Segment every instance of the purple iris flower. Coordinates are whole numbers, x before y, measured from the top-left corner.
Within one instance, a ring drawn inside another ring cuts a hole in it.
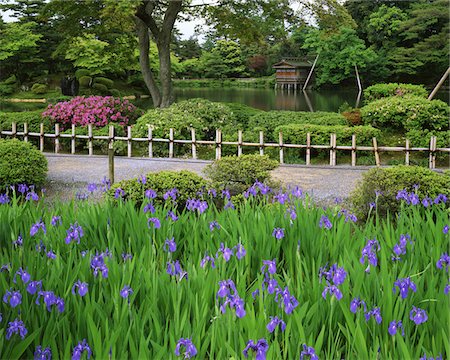
[[[166,192],[163,196],[164,200],[168,200],[170,198],[174,201],[176,200],[177,196],[179,193],[177,189],[175,188],[172,189]]]
[[[75,282],[72,288],[72,294],[75,294],[75,288],[77,288],[78,295],[79,295],[82,297],[86,295],[88,291],[88,284],[79,280],[76,282]]]
[[[29,282],[26,289],[29,294],[34,295],[38,290],[40,291],[42,287],[42,281],[32,281],[30,282]]]
[[[229,209],[234,210],[235,208],[234,204],[230,201],[229,201],[225,204],[224,209],[227,210]]]
[[[289,215],[291,221],[295,220],[297,218],[297,214],[295,210],[295,208],[289,207],[288,209],[287,207],[286,214]]]
[[[132,293],[133,295],[133,291],[131,287],[127,285],[125,285],[120,292],[120,296],[125,299],[126,298],[128,298]]]
[[[143,185],[145,185],[147,180],[146,176],[145,175],[141,175],[139,176],[137,181]]]
[[[27,201],[31,200],[36,201],[40,200],[39,199],[39,196],[33,191],[29,191],[31,192],[27,193],[26,198]]]
[[[157,197],[157,193],[152,189],[147,189],[145,192],[145,197],[149,199],[153,199]]]
[[[274,260],[263,260],[263,266],[261,267],[261,271],[264,275],[267,267],[269,274],[275,274],[276,272],[276,259],[272,259]]]
[[[111,188],[111,183],[110,179],[108,179],[105,177],[104,177],[101,182],[102,184],[102,191],[105,192]]]
[[[378,260],[376,254],[376,252],[380,251],[380,246],[377,240],[373,239],[374,240],[368,240],[367,244],[366,245],[362,250],[362,255],[360,259],[361,264],[362,264],[366,263],[365,262],[366,257],[370,265],[375,266],[377,266]]]
[[[151,225],[149,224],[153,224],[153,226],[155,229],[159,229],[161,227],[161,223],[159,219],[155,217],[153,218],[149,218],[148,221],[148,226],[150,229]]]
[[[221,298],[223,298],[227,296],[230,296],[237,293],[237,291],[234,282],[231,279],[227,280],[219,281],[219,289],[216,295],[216,297]],[[231,292],[232,290],[233,294]]]
[[[46,254],[46,256],[50,259],[55,259],[56,257],[56,253],[55,253],[51,250],[49,250]]]
[[[235,309],[236,315],[239,319],[245,316],[246,314],[244,301],[236,294],[235,295],[231,295],[227,296],[224,302],[220,305],[220,309],[222,313],[226,313],[226,306],[229,305],[230,307]]]
[[[286,314],[291,314],[293,311],[299,304],[298,300],[289,292],[287,287],[283,290],[278,288],[274,291],[276,292],[275,301],[278,302],[280,297],[283,301],[279,303],[280,307],[284,304],[284,310]]]
[[[35,351],[34,354],[34,360],[51,360],[52,358],[52,353],[50,348],[48,347],[44,349],[43,350],[41,345],[37,346]]]
[[[257,188],[255,184],[250,187],[244,192],[244,197],[249,199],[250,195],[255,196],[257,195]]]
[[[188,273],[182,269],[180,264],[178,260],[174,261],[176,262],[167,262],[167,267],[166,271],[169,275],[178,277],[178,281],[180,281],[184,278],[188,279]]]
[[[200,267],[201,266],[203,269],[209,261],[210,263],[212,268],[215,268],[215,258],[210,256],[206,254],[205,255],[205,256],[201,261]]]
[[[208,207],[208,205],[206,201],[198,199],[188,199],[186,202],[186,208],[190,211],[198,211],[200,214],[204,212]]]
[[[444,233],[442,234],[448,234],[449,230],[449,225],[445,225],[442,232]]]
[[[143,211],[145,213],[149,212],[153,214],[155,211],[155,209],[152,203],[149,203],[144,206]]]
[[[261,290],[257,289],[256,290],[252,292],[252,298],[255,299],[256,299],[256,297],[260,295],[260,291]]]
[[[175,222],[176,221],[178,220],[178,217],[173,211],[169,210],[166,216],[166,219],[170,218],[171,220]]]
[[[89,194],[84,192],[77,192],[75,195],[76,200],[83,201],[87,200],[89,198]]]
[[[19,184],[17,188],[18,188],[18,193],[19,191],[22,195],[23,194],[29,190],[29,186],[28,188],[27,184]]]
[[[11,264],[9,263],[5,263],[7,264],[3,264],[0,268],[0,273],[3,272],[10,272],[11,270]]]
[[[87,190],[92,193],[96,191],[98,188],[97,184],[93,183],[89,183],[87,186]]]
[[[450,290],[450,283],[446,285],[444,289],[444,294],[447,295],[449,294]]]
[[[72,356],[72,360],[80,360],[82,356],[82,355],[85,351],[87,353],[87,357],[89,360],[90,356],[91,358],[92,352],[88,344],[87,343],[86,339],[83,339],[83,341],[78,343],[79,344],[75,346],[73,350]]]
[[[14,246],[18,247],[22,247],[23,245],[23,238],[21,234],[20,233],[17,239],[18,240],[16,240],[12,242]]]
[[[354,298],[351,302],[350,306],[350,310],[352,313],[356,313],[357,312],[359,308],[364,307],[364,312],[368,312],[367,311],[366,303],[362,300],[359,298]]]
[[[402,332],[402,336],[404,336],[404,330],[403,326],[402,321],[396,321],[394,320],[389,324],[388,331],[391,336],[394,336],[397,332],[399,328],[400,328]]]
[[[331,229],[333,225],[332,224],[327,216],[323,215],[322,215],[320,220],[319,223],[319,227],[321,228],[325,228],[329,230]]]
[[[309,347],[305,344],[303,344],[303,350],[300,355],[300,360],[310,359],[311,360],[319,360],[319,357],[316,355],[315,350],[313,347]]]
[[[343,295],[342,293],[337,286],[333,285],[329,285],[325,287],[322,293],[322,297],[325,299],[326,299],[327,292],[328,294],[329,292],[332,297],[334,295],[338,301],[342,299]]]
[[[431,198],[427,197],[426,197],[422,199],[422,205],[425,207],[429,207],[433,203]]]
[[[115,191],[114,198],[116,199],[123,198],[125,195],[125,191],[123,189],[119,188],[118,187]]]
[[[348,210],[346,209],[341,209],[338,214],[338,217],[345,216],[345,222],[347,223],[349,220],[355,223],[357,222],[357,218],[356,215],[355,215]]]
[[[9,196],[6,194],[0,194],[0,204],[8,204],[10,201]]]
[[[53,216],[51,221],[51,225],[54,226],[54,227],[62,224],[61,216]]]
[[[173,236],[170,240],[168,239],[165,240],[165,243],[162,250],[167,251],[172,253],[176,251],[177,247],[176,242],[175,243]]]
[[[447,253],[443,253],[438,261],[437,260],[436,267],[439,269],[445,268],[445,271],[448,272],[448,269],[450,265],[450,257]]]
[[[263,289],[264,289],[266,285],[267,289],[268,294],[272,294],[276,292],[278,289],[278,283],[276,279],[272,279],[266,278],[263,284]]]
[[[300,198],[303,197],[303,193],[302,189],[301,189],[297,186],[291,191],[291,195],[296,198]]]
[[[255,184],[257,185],[259,189],[261,194],[263,195],[267,195],[271,190],[271,188],[267,185],[261,182],[257,181]]]
[[[197,350],[195,346],[192,342],[191,339],[186,338],[180,338],[177,343],[175,350],[175,355],[178,356],[183,355],[185,359],[189,359],[197,355]],[[180,351],[183,346],[184,348],[184,353]]]
[[[406,248],[408,241],[411,243],[411,238],[409,234],[402,234],[401,233],[399,242],[394,245],[393,250],[393,251],[395,255],[390,258],[394,261],[397,260],[401,260],[399,255],[405,255],[406,253]]]
[[[22,296],[20,292],[18,291],[12,291],[12,289],[9,290],[8,289],[3,297],[3,301],[4,303],[8,303],[8,300],[11,307],[15,308],[17,306],[21,304]]]
[[[128,260],[132,260],[133,256],[132,254],[124,253],[121,254],[121,255],[124,262]]]
[[[40,229],[42,229],[43,233],[46,234],[46,228],[44,223],[41,218],[41,220],[40,221],[32,225],[30,231],[30,236],[35,236],[39,230]]]
[[[281,190],[279,193],[274,196],[274,202],[277,202],[283,205],[289,201],[289,195],[287,193],[283,193]]]
[[[211,232],[215,229],[220,229],[220,226],[217,221],[213,221],[209,223],[209,228]]]
[[[393,290],[394,294],[396,291],[396,287],[398,287],[402,299],[405,299],[408,295],[408,290],[411,289],[415,293],[417,289],[415,284],[411,281],[409,277],[408,278],[400,279],[394,282],[394,286]]]
[[[417,325],[424,323],[428,320],[428,316],[425,310],[413,306],[411,311],[410,312],[410,319]]]
[[[380,323],[381,325],[382,319],[380,309],[379,307],[374,307],[373,309],[365,313],[365,318],[366,322],[370,320],[371,317],[373,317],[379,325]]]
[[[55,295],[52,291],[38,291],[38,296],[36,300],[36,304],[40,306],[40,299],[42,296],[43,300],[43,301],[46,306],[48,311],[51,312],[51,306],[55,305],[61,314],[64,310],[65,305],[63,299],[56,296]]]
[[[438,196],[434,199],[434,203],[437,204],[441,203],[439,202],[446,203],[448,199],[446,195],[444,194],[438,194]]]
[[[72,241],[76,242],[80,245],[80,240],[84,235],[84,233],[82,228],[76,221],[75,223],[70,225],[69,229],[66,231],[67,235],[65,239],[66,244],[70,244]]]
[[[424,357],[419,358],[419,360],[443,360],[443,359],[441,354],[435,358],[431,357],[427,357],[425,352],[423,356]]]
[[[233,248],[233,249],[238,260],[241,260],[246,254],[246,250],[243,245],[239,243],[234,247]]]
[[[31,278],[30,274],[26,271],[21,268],[19,268],[19,269],[14,276],[13,281],[15,284],[16,282],[16,276],[19,275],[23,283],[25,284],[29,282]]]
[[[23,322],[17,318],[13,321],[8,323],[8,327],[6,333],[6,339],[9,340],[13,334],[19,334],[23,340],[28,332]]]
[[[271,315],[270,320],[270,322],[268,323],[266,327],[269,332],[272,333],[273,333],[278,325],[280,326],[282,332],[283,331],[284,331],[286,327],[286,323],[281,319],[280,320],[277,316],[273,317]]]
[[[249,340],[246,345],[246,346],[243,351],[243,355],[247,358],[248,358],[248,353],[251,349],[255,354],[255,359],[258,360],[265,360],[266,358],[266,354],[268,350],[269,346],[267,342],[263,337],[262,339],[260,339],[255,343],[253,340]]]
[[[108,277],[108,273],[109,271],[105,263],[104,258],[104,254],[99,254],[97,253],[91,260],[91,268],[93,271],[95,277],[97,277],[97,276],[99,272],[101,273],[103,278],[107,278]]]
[[[272,231],[272,236],[276,238],[278,240],[283,239],[284,235],[285,235],[284,232],[284,228],[274,228],[273,233]]]
[[[319,281],[322,282],[322,279],[325,278],[327,283],[333,282],[335,286],[336,285],[340,285],[345,281],[347,274],[344,268],[342,267],[338,267],[337,263],[334,264],[328,268],[327,264],[319,269]]]
[[[222,198],[227,198],[225,199],[230,200],[231,196],[229,190],[227,189],[223,189],[225,190],[222,190],[221,194]]]
[[[216,254],[216,258],[218,258],[220,252],[222,254],[225,261],[228,262],[233,254],[233,252],[230,248],[226,247],[225,247],[223,243],[221,243],[220,247],[217,252]]]

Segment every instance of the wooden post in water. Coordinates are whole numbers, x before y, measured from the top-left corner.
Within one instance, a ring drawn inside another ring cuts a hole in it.
[[[432,100],[435,95],[444,82],[446,78],[450,75],[450,67],[448,67],[446,71],[436,86],[431,93],[428,98],[428,100]]]
[[[109,130],[109,134],[108,153],[108,174],[111,185],[114,183],[114,126],[110,124]]]

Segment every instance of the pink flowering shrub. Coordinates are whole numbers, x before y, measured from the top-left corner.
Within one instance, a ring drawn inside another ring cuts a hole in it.
[[[75,97],[69,101],[49,105],[46,111],[41,116],[50,118],[52,122],[61,124],[63,130],[67,128],[72,124],[79,126],[86,126],[91,123],[96,127],[100,128],[112,123],[117,123],[123,126],[131,124],[144,113],[127,100],[116,98],[109,96],[104,97],[100,96],[92,96],[88,97]]]

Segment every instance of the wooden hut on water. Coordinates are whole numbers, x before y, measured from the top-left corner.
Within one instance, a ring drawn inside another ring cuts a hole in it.
[[[302,88],[314,63],[306,59],[295,58],[285,58],[272,66],[276,71],[276,78],[275,89],[296,90]],[[310,85],[313,79],[310,79],[309,83]]]

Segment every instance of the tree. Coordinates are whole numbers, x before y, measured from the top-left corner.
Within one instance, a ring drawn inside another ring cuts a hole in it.
[[[242,53],[239,44],[233,41],[219,40],[210,52],[204,52],[201,60],[204,70],[205,76],[215,78],[239,77],[244,74],[246,69],[242,59]]]
[[[391,48],[397,45],[400,40],[400,29],[403,23],[408,19],[408,15],[403,11],[395,6],[389,7],[385,5],[382,5],[374,12],[370,14],[369,21],[367,25],[367,37],[371,44],[373,44],[378,48]]]

